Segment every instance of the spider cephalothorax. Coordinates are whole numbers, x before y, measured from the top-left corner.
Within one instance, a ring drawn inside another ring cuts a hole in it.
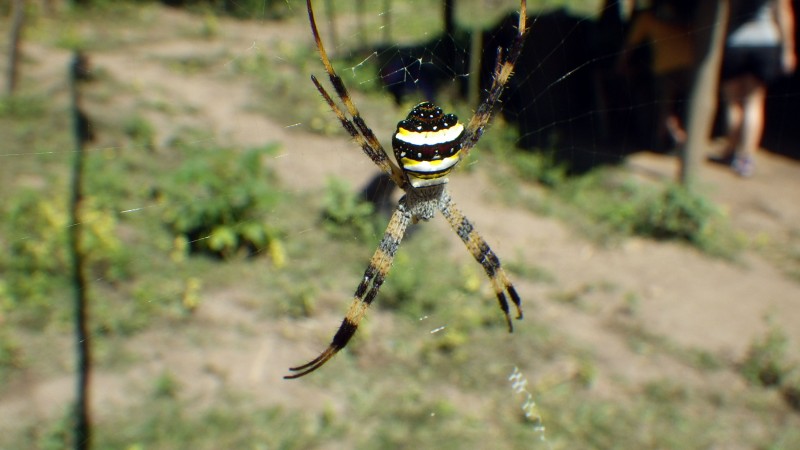
[[[414,107],[408,115],[406,119],[399,122],[392,143],[395,155],[399,165],[406,172],[413,187],[419,187],[448,182],[446,176],[460,160],[464,127],[454,114],[444,114],[442,109],[428,102],[423,102]]]
[[[327,56],[315,22],[311,1],[306,0],[312,32],[323,64],[336,93],[346,109],[341,108],[312,74],[312,81],[348,133],[361,147],[365,154],[405,192],[393,213],[384,235],[371,259],[343,321],[328,347],[318,357],[307,363],[290,369],[294,373],[284,378],[299,378],[321,367],[349,342],[385,280],[409,224],[432,219],[437,211],[442,214],[476,260],[483,268],[489,279],[507,323],[509,331],[513,330],[509,307],[509,297],[515,308],[517,319],[522,318],[520,298],[501,265],[500,260],[470,222],[457,207],[447,191],[447,175],[478,141],[491,117],[492,109],[502,93],[520,54],[526,28],[526,1],[521,0],[518,33],[506,56],[498,49],[493,81],[487,96],[466,126],[460,123],[454,114],[444,114],[439,107],[427,102],[418,104],[398,126],[393,138],[393,147],[397,164],[391,160],[373,132],[366,124],[352,100],[342,80],[336,73]]]

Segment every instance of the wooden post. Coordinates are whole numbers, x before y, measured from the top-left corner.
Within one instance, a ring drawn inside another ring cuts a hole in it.
[[[77,384],[74,421],[74,449],[79,450],[87,450],[91,448],[91,428],[89,408],[89,386],[91,371],[91,337],[88,324],[88,284],[85,272],[85,256],[82,244],[82,228],[81,207],[83,198],[84,146],[92,138],[87,117],[81,108],[80,101],[79,83],[85,77],[87,58],[76,50],[70,66],[70,80],[72,116],[75,153],[73,164],[69,204],[69,248],[71,276],[74,296],[74,310]]]
[[[7,71],[7,95],[12,96],[16,88],[18,79],[19,69],[21,39],[25,16],[25,4],[24,0],[14,0],[12,6],[13,11],[12,16],[12,24],[10,32],[9,47],[9,57]]]
[[[696,44],[697,54],[699,58],[690,99],[687,118],[687,140],[682,149],[679,172],[679,181],[686,189],[692,189],[697,180],[710,140],[716,108],[720,69],[722,59],[729,12],[729,0],[724,0],[698,2],[694,27],[697,34]]]

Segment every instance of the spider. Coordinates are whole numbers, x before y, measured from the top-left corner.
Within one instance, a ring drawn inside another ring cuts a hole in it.
[[[420,103],[413,108],[406,118],[398,123],[392,142],[396,163],[391,160],[373,132],[362,118],[342,80],[336,73],[326,53],[316,25],[311,0],[306,0],[310,24],[318,52],[334,89],[350,117],[333,100],[313,74],[311,80],[346,130],[369,158],[405,192],[393,213],[383,237],[370,261],[342,323],[326,350],[310,362],[290,369],[293,373],[283,378],[290,379],[301,377],[318,369],[344,348],[355,333],[368,308],[375,299],[391,267],[394,257],[409,224],[430,220],[437,210],[441,212],[476,260],[484,269],[490,280],[507,323],[509,332],[513,331],[506,292],[515,306],[517,319],[522,319],[521,300],[502,267],[499,259],[469,221],[455,205],[446,188],[449,173],[469,152],[479,140],[492,114],[492,110],[502,93],[521,51],[526,30],[526,0],[520,1],[518,32],[506,55],[498,48],[493,81],[487,96],[465,127],[454,114],[445,114],[442,109],[429,102]]]

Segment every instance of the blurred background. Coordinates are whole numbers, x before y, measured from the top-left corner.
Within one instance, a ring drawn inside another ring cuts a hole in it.
[[[779,70],[764,83],[764,104],[751,110],[765,123],[756,148],[740,150],[731,141],[731,90],[720,77],[732,33],[758,1],[528,0],[528,32],[517,68],[480,143],[450,177],[449,192],[502,260],[523,301],[524,317],[509,335],[487,277],[443,219],[413,225],[376,300],[349,346],[317,372],[298,380],[283,380],[289,369],[316,356],[331,341],[400,195],[348,135],[309,79],[312,73],[332,92],[311,35],[305,3],[297,0],[119,1],[0,0],[2,91],[0,105],[0,449],[116,449],[653,448],[800,449],[800,129],[795,125],[800,79],[794,70]],[[489,88],[498,52],[513,41],[520,5],[513,0],[342,0],[313,2],[322,40],[362,115],[390,154],[391,135],[413,105],[428,99],[467,122]]]

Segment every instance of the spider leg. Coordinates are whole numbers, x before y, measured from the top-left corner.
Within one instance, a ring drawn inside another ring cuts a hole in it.
[[[405,184],[406,180],[402,173],[387,156],[383,150],[376,151],[357,130],[353,122],[348,119],[344,113],[321,85],[315,76],[312,75],[311,78],[317,89],[321,94],[337,117],[343,127],[350,135],[361,147],[364,152],[381,170],[387,173],[396,184],[402,188]]]
[[[506,292],[507,292],[516,309],[517,319],[521,319],[523,315],[521,309],[521,300],[502,267],[499,259],[486,242],[474,229],[472,224],[455,205],[448,193],[444,193],[442,200],[440,210],[454,230],[464,243],[477,262],[481,264],[490,280],[497,297],[500,307],[504,314],[510,333],[513,329]]]
[[[503,55],[502,47],[498,47],[495,68],[493,74],[493,81],[486,99],[482,102],[465,128],[461,153],[461,160],[465,157],[478,141],[483,133],[485,127],[491,118],[493,109],[503,92],[505,87],[513,72],[514,67],[521,53],[526,32],[527,10],[525,0],[521,0],[519,16],[518,31],[509,49],[507,56]]]
[[[316,78],[312,76],[312,80],[329,105],[333,110],[348,133],[359,143],[366,154],[384,171],[389,174],[399,187],[404,188],[407,183],[402,171],[393,161],[389,159],[386,152],[371,129],[366,125],[342,80],[335,71],[328,57],[320,36],[315,20],[311,0],[307,0],[307,7],[312,31],[318,51],[326,71],[337,95],[341,99],[353,120],[347,119],[344,113],[333,101],[331,97],[322,87]]]
[[[354,298],[338,330],[335,334],[327,349],[316,358],[305,364],[288,369],[294,374],[285,376],[284,379],[292,379],[301,377],[321,367],[346,345],[355,333],[369,306],[373,302],[391,267],[394,257],[408,226],[412,219],[412,215],[408,209],[404,197],[393,213],[382,239],[370,261],[363,278],[355,292]]]

